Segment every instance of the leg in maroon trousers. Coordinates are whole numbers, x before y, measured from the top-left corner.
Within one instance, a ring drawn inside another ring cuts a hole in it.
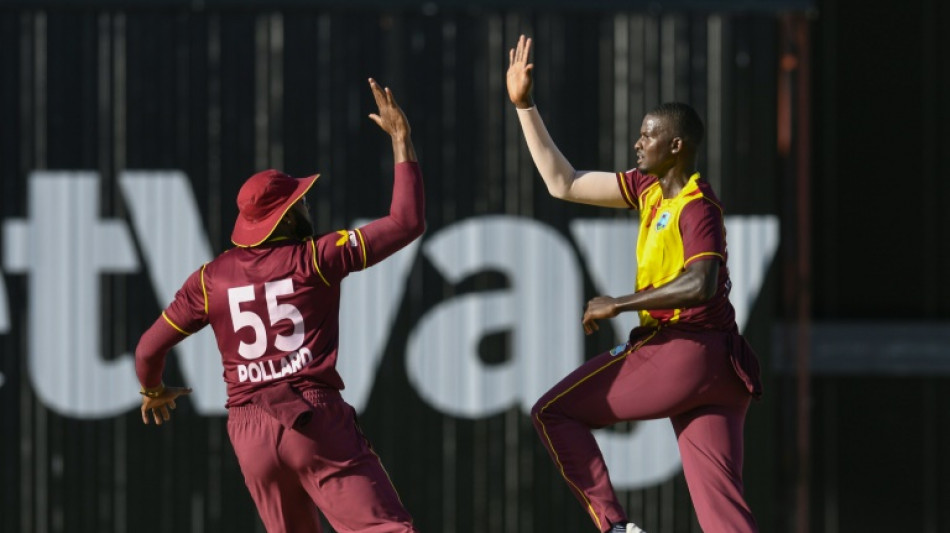
[[[683,331],[669,328],[660,330],[619,354],[603,353],[590,360],[563,379],[539,400],[532,410],[532,419],[542,441],[568,485],[601,531],[606,531],[612,522],[626,521],[626,516],[613,491],[606,465],[591,430],[621,421],[654,419],[674,416],[700,407],[733,401],[740,384],[728,358],[725,334]],[[748,406],[748,394],[741,395]]]
[[[606,353],[594,358],[570,374],[538,400],[531,411],[532,421],[543,444],[573,493],[601,531],[609,529],[611,523],[626,520],[626,515],[619,503],[611,485],[606,465],[591,429],[606,426],[618,421],[612,414],[603,391],[614,381],[623,361]]]
[[[277,444],[284,430],[277,421],[255,406],[231,408],[228,420],[228,432],[246,484],[266,530],[270,533],[292,532],[321,533],[318,510],[314,503],[298,481],[295,473],[288,470],[277,455]]]
[[[229,413],[228,430],[248,488],[269,533],[291,532],[320,533],[318,507],[338,533],[358,532],[369,533],[412,533],[416,531],[389,478],[378,458],[357,426],[355,412],[335,391],[306,391],[302,394],[313,406],[312,416],[309,422],[299,430],[288,430],[260,408],[253,405],[232,408]]]
[[[737,396],[738,403],[734,405],[701,407],[685,413],[671,417],[679,446],[684,472],[699,523],[705,533],[754,533],[758,531],[756,523],[748,505],[744,499],[742,477],[744,416],[751,400],[746,396]]]
[[[357,423],[355,410],[336,394],[326,398],[316,398],[310,393],[305,393],[305,397],[317,404],[311,421],[299,431],[288,432],[280,446],[281,458],[299,474],[299,482],[324,514],[333,529],[339,533],[359,532],[368,533],[410,533],[416,531],[411,519],[380,460],[361,431]]]

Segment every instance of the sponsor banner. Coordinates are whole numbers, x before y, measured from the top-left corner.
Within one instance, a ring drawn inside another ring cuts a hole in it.
[[[584,276],[586,271],[601,295],[632,292],[638,224],[632,219],[574,219],[566,236],[542,221],[519,216],[488,215],[465,219],[434,230],[382,263],[346,279],[343,286],[339,371],[347,384],[343,396],[359,411],[365,410],[386,350],[400,351],[410,387],[426,404],[447,417],[480,420],[516,408],[527,415],[536,399],[584,360],[584,341],[578,317],[585,301]],[[129,212],[128,220],[100,216],[100,176],[94,171],[35,171],[28,177],[26,217],[2,220],[2,266],[6,274],[26,276],[25,377],[42,405],[64,417],[96,421],[120,416],[140,407],[133,355],[135,338],[118,353],[102,353],[102,333],[109,330],[100,287],[105,277],[146,274],[158,305],[167,305],[189,273],[214,256],[187,176],[179,171],[125,171],[118,174],[118,185]],[[604,431],[596,433],[618,488],[642,488],[666,481],[680,469],[679,456],[668,420],[639,423],[630,431]],[[727,216],[733,303],[740,328],[744,327],[778,245],[778,222],[775,216]],[[186,386],[195,389],[189,400],[201,417],[224,417],[225,388],[213,333],[207,327],[173,349]],[[507,281],[503,288],[468,291],[433,302],[410,327],[405,346],[390,346],[413,266],[423,259],[452,286],[481,273],[498,273]],[[264,366],[249,362],[242,377],[254,381],[268,379],[310,362],[310,353],[289,353],[285,366]],[[486,362],[479,352],[482,340],[503,332],[509,341],[502,361]],[[637,317],[633,312],[610,319],[619,343]],[[9,330],[10,304],[0,283],[0,335]],[[144,325],[157,317],[157,309],[142,309]]]

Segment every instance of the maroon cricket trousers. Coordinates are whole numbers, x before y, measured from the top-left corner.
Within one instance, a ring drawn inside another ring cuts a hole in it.
[[[268,533],[321,532],[318,508],[337,532],[416,532],[410,516],[403,506],[383,466],[357,425],[355,410],[345,402],[337,390],[310,390],[302,392],[304,399],[313,406],[310,421],[298,429],[288,429],[255,403],[229,408],[228,432],[248,488]]]
[[[757,526],[743,495],[742,471],[744,418],[752,396],[735,369],[730,353],[738,333],[693,330],[670,326],[646,332],[631,340],[623,351],[605,352],[586,362],[546,393],[532,409],[532,419],[541,439],[569,486],[601,531],[607,531],[613,523],[627,521],[627,516],[617,500],[601,452],[590,430],[625,421],[670,418],[676,435],[686,480],[699,522],[705,533],[744,533],[757,531]]]

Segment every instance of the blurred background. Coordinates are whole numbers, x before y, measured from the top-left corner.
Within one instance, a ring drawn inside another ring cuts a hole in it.
[[[0,526],[2,532],[263,532],[226,435],[220,362],[209,330],[186,341],[169,356],[165,382],[195,387],[167,427],[142,426],[131,352],[189,273],[228,247],[238,188],[251,173],[270,166],[298,176],[323,173],[310,202],[319,232],[336,231],[388,212],[393,164],[388,140],[366,116],[375,109],[365,79],[372,76],[391,88],[408,115],[426,181],[428,230],[419,243],[344,283],[340,367],[350,400],[421,531],[494,532],[595,531],[538,442],[527,413],[536,398],[569,370],[624,338],[634,317],[620,317],[591,338],[581,335],[580,310],[590,296],[632,291],[637,214],[571,205],[550,198],[534,169],[503,86],[508,51],[522,32],[535,38],[536,103],[558,145],[577,169],[628,170],[643,113],[662,102],[681,99],[697,107],[708,129],[700,166],[726,206],[734,303],[741,328],[761,356],[767,393],[746,418],[746,493],[763,531],[844,533],[881,529],[926,533],[950,531],[950,285],[943,279],[950,268],[950,184],[942,161],[950,136],[949,4],[938,0],[676,0],[420,1],[412,0],[5,0],[0,6]],[[602,430],[597,436],[630,517],[652,532],[698,532],[669,423],[655,420]]]

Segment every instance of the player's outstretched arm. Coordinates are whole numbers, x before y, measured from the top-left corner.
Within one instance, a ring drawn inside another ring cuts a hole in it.
[[[378,108],[378,113],[370,114],[369,118],[391,137],[395,165],[392,198],[389,215],[374,221],[361,228],[360,233],[365,239],[365,266],[370,266],[386,258],[422,235],[425,229],[425,202],[422,175],[411,139],[411,128],[405,114],[397,103],[390,89],[381,87],[373,78],[368,80]]]
[[[506,77],[506,82],[509,98],[516,107],[524,135],[533,160],[551,195],[557,198],[574,202],[609,207],[624,208],[628,207],[617,184],[614,172],[577,171],[560,151],[549,134],[535,106],[532,94],[534,64],[528,62],[532,40],[521,35],[517,44],[509,53],[509,66]]]
[[[411,139],[411,128],[407,118],[402,110],[398,105],[390,89],[381,87],[374,79],[370,78],[369,83],[378,107],[378,113],[370,114],[369,118],[375,122],[382,129],[391,136],[395,163],[406,162],[415,162],[417,159]]]

